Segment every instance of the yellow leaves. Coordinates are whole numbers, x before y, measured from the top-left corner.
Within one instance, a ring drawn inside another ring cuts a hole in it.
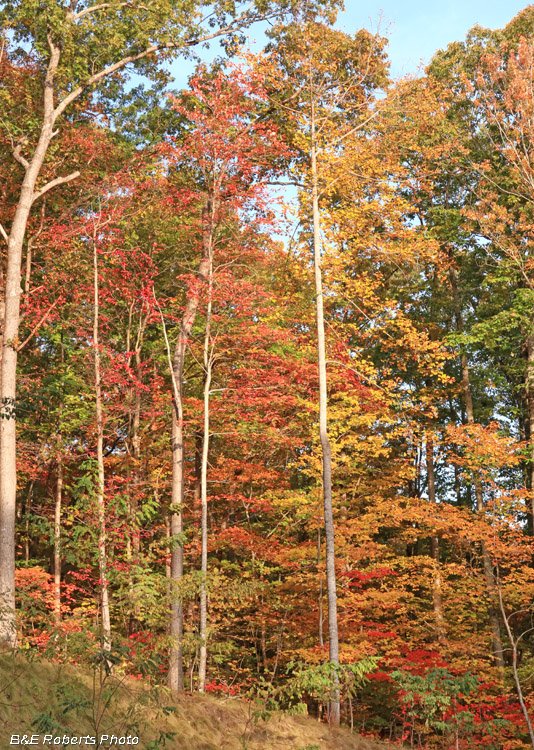
[[[286,491],[287,492],[267,493],[266,496],[272,504],[273,509],[282,514],[303,515],[309,515],[313,510],[317,504],[312,495],[308,492]]]

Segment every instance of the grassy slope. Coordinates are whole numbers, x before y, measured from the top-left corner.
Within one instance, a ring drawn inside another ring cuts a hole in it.
[[[331,730],[309,717],[275,714],[267,721],[255,721],[249,706],[236,700],[223,700],[205,696],[187,696],[173,704],[165,690],[151,688],[145,683],[112,678],[100,686],[97,672],[95,682],[91,673],[66,666],[37,661],[30,662],[21,657],[0,656],[0,750],[9,749],[11,734],[36,733],[96,735],[95,726],[100,717],[99,732],[120,735],[140,735],[139,749],[166,750],[387,750],[389,746],[359,737],[345,730]],[[109,706],[105,709],[104,704],[110,694]]]

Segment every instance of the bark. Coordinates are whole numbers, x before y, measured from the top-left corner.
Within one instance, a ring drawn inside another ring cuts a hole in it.
[[[213,282],[211,256],[210,258],[208,299],[203,355],[204,371],[203,420],[203,432],[201,470],[201,579],[200,602],[200,642],[199,665],[199,692],[204,692],[206,681],[207,653],[207,591],[208,555],[208,524],[207,501],[207,477],[209,446],[210,391],[212,375],[213,355],[211,347],[211,327],[212,293]]]
[[[183,691],[183,654],[182,650],[183,630],[183,605],[179,588],[183,575],[183,542],[181,537],[183,529],[182,505],[183,501],[183,471],[184,459],[183,436],[183,409],[180,385],[180,398],[174,401],[172,419],[172,476],[170,532],[172,543],[170,571],[170,594],[171,602],[169,626],[169,634],[171,639],[168,678],[168,686],[171,691],[178,693]]]
[[[183,438],[183,372],[186,352],[190,334],[196,318],[199,304],[199,293],[195,292],[188,296],[180,325],[180,329],[174,352],[172,364],[173,392],[172,431],[172,474],[171,497],[171,536],[173,540],[173,546],[171,554],[171,608],[169,624],[169,632],[171,640],[168,679],[169,690],[176,693],[183,691],[183,657],[182,650],[183,628],[183,607],[179,589],[183,574],[183,542],[181,537],[183,528],[182,512],[184,492],[184,462],[185,456]],[[198,282],[206,283],[209,274],[211,247],[207,238],[210,234],[214,206],[208,200],[202,211],[203,236],[202,255],[197,274]]]
[[[502,639],[497,607],[497,592],[492,562],[484,542],[482,540],[481,549],[486,590],[489,602],[488,614],[492,633],[492,650],[495,663],[499,668],[504,669],[504,663]],[[466,354],[462,351],[461,358],[462,391],[465,405],[467,424],[473,424],[475,420],[470,382],[469,368]],[[457,330],[462,333],[464,329],[459,295],[457,273],[452,266],[449,271]],[[483,513],[484,509],[483,491],[480,477],[475,477],[473,484],[475,489],[476,508],[479,513]]]
[[[311,127],[312,131],[311,146],[312,211],[313,225],[313,247],[316,305],[316,316],[319,386],[319,429],[322,454],[324,520],[325,528],[325,545],[328,615],[329,647],[329,660],[334,666],[339,666],[339,649],[335,560],[335,536],[332,501],[332,475],[331,448],[328,433],[326,356],[323,292],[322,287],[319,201],[318,198],[318,176],[315,131],[315,113],[312,93],[311,116]],[[329,711],[330,723],[339,726],[340,716],[340,690],[336,680]]]
[[[95,389],[95,401],[97,436],[97,476],[96,499],[98,523],[98,550],[101,606],[102,632],[102,644],[104,651],[111,651],[111,633],[109,599],[109,591],[107,577],[107,550],[105,506],[105,475],[103,445],[104,437],[101,374],[101,360],[99,346],[99,293],[98,260],[96,237],[93,241],[94,302],[93,337]]]
[[[319,576],[318,612],[318,633],[319,645],[322,650],[324,643],[323,623],[324,618],[323,609],[323,583],[321,565],[321,529],[318,527],[317,544],[317,564]]]
[[[437,639],[441,643],[445,642],[446,638],[446,625],[443,610],[441,583],[440,556],[439,538],[436,536],[431,537],[431,555],[434,565],[432,587],[432,594],[434,615]],[[429,500],[431,504],[436,504],[433,446],[433,439],[431,434],[428,430],[426,437],[426,462]]]
[[[132,427],[132,445],[133,473],[132,492],[130,502],[131,507],[130,510],[132,518],[132,544],[135,555],[138,556],[140,551],[140,538],[139,527],[137,519],[138,499],[138,495],[142,482],[141,455],[140,414],[141,416],[141,393],[139,387],[135,386],[134,409]],[[135,370],[138,381],[141,382],[141,360],[139,350],[135,352]]]
[[[63,395],[61,392],[58,413],[57,457],[57,470],[55,494],[54,527],[54,610],[56,622],[59,622],[61,618],[61,524],[63,489],[63,438],[61,428],[62,424],[63,402]],[[64,374],[64,353],[63,336],[61,336],[61,356],[62,378]]]
[[[526,343],[527,365],[525,378],[527,415],[526,424],[529,444],[528,451],[528,461],[527,466],[528,478],[526,483],[530,490],[530,506],[528,510],[530,532],[534,536],[534,334],[530,334],[526,339]]]
[[[63,457],[60,451],[57,461],[57,472],[55,494],[54,533],[54,610],[55,618],[58,623],[61,618],[61,522],[62,504],[63,482]],[[58,437],[59,450],[61,451],[61,434]]]

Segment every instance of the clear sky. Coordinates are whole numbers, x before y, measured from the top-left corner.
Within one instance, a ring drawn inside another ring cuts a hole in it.
[[[427,63],[436,50],[445,48],[449,42],[464,40],[468,30],[477,24],[492,29],[502,28],[520,11],[530,4],[524,0],[447,0],[437,3],[430,0],[346,0],[346,9],[340,16],[336,25],[348,33],[353,33],[363,26],[376,29],[381,17],[380,27],[389,38],[389,54],[392,65],[392,74],[396,77],[416,72],[421,62]]]
[[[446,47],[448,43],[463,40],[470,28],[477,24],[487,28],[502,28],[521,10],[529,5],[525,0],[445,0],[438,3],[431,0],[345,0],[346,9],[339,17],[336,25],[348,33],[353,33],[363,27],[376,30],[380,23],[380,29],[389,39],[389,52],[392,76],[396,77],[416,73],[421,65],[428,62],[436,50]],[[176,88],[185,87],[193,66],[188,61],[178,60],[171,65]],[[263,46],[263,37],[260,25],[251,29],[250,36],[254,47]],[[217,53],[217,44],[212,49],[201,55],[207,62]]]

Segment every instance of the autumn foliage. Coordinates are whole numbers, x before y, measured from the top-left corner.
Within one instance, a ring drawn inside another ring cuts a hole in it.
[[[307,711],[328,722],[333,690],[341,690],[341,721],[366,736],[430,750],[518,750],[534,746],[534,628],[534,285],[532,249],[534,234],[534,42],[532,6],[500,32],[475,28],[466,41],[439,52],[421,78],[388,83],[384,40],[364,32],[352,38],[305,18],[275,29],[268,52],[197,69],[185,90],[144,102],[152,137],[135,141],[128,107],[113,96],[81,100],[44,161],[43,183],[65,166],[82,171],[78,180],[53,190],[32,209],[24,245],[20,334],[15,343],[19,357],[17,406],[16,604],[18,646],[54,661],[89,664],[100,651],[118,672],[164,684],[175,639],[168,613],[179,601],[184,689],[197,691],[200,646],[207,646],[206,692],[258,701],[265,713],[274,708]],[[313,266],[308,117],[309,86],[317,101],[317,153],[325,327],[340,664],[329,662]],[[29,106],[37,106],[33,57],[21,58],[6,38],[0,57],[4,99],[28,129]],[[24,144],[11,125],[0,128],[0,207],[3,244],[14,220],[21,166],[11,154]],[[182,502],[173,495],[172,420],[182,427]],[[306,54],[319,40],[332,54],[312,82]],[[109,593],[111,651],[102,630],[103,590]],[[207,526],[202,524],[202,472],[207,478]],[[199,601],[207,596],[207,630],[202,640]],[[175,575],[176,550],[183,551],[183,573]],[[202,568],[203,532],[207,547],[207,574]],[[179,369],[175,363],[180,343],[186,352]],[[5,288],[5,252],[3,248],[0,281]]]

